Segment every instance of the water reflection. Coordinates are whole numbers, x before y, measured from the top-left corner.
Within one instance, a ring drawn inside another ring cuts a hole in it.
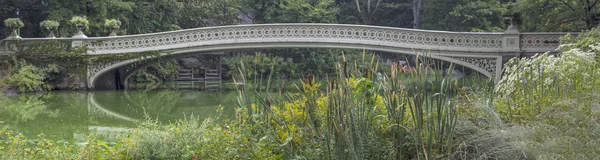
[[[36,119],[40,115],[44,114],[50,117],[58,117],[58,110],[53,110],[48,108],[46,104],[42,99],[50,99],[52,95],[19,95],[21,96],[7,97],[0,97],[0,117],[4,117],[1,119],[7,123],[16,124],[21,122],[25,122]]]
[[[102,137],[108,137],[135,127],[135,123],[140,121],[147,117],[155,118],[163,122],[169,122],[192,115],[202,118],[210,117],[217,118],[229,118],[233,117],[235,98],[235,92],[229,91],[217,91],[213,92],[172,90],[137,90],[135,91],[104,91],[82,92],[52,92],[42,95],[23,94],[11,96],[0,96],[0,121],[4,121],[4,125],[9,125],[10,129],[23,133],[29,137],[34,137],[39,134],[43,133],[52,139],[82,141],[88,134],[98,134]],[[217,114],[216,109],[223,105],[224,113]]]
[[[182,93],[181,91],[173,90],[166,90],[164,91],[158,92],[154,94],[148,94],[148,92],[143,92],[137,91],[129,92],[125,91],[126,98],[130,103],[135,105],[139,108],[143,108],[147,111],[162,113],[171,113],[175,107]]]

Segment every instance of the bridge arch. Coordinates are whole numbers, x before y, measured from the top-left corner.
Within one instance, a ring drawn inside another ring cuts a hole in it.
[[[356,45],[352,44],[348,45],[340,44],[316,43],[296,44],[274,43],[258,43],[254,44],[234,45],[219,47],[220,46],[209,47],[203,46],[165,51],[158,57],[147,57],[122,61],[103,67],[89,78],[90,87],[94,88],[97,81],[103,75],[115,70],[121,69],[122,73],[120,79],[122,84],[132,75],[139,70],[162,61],[169,60],[196,55],[206,54],[225,51],[234,51],[247,49],[272,48],[322,48],[345,49],[362,49],[387,52],[401,54],[427,56],[436,59],[452,63],[466,67],[478,72],[487,77],[493,77],[494,71],[497,67],[496,63],[502,61],[500,56],[472,55],[467,55],[463,57],[450,57],[453,53],[441,53],[432,51],[416,50],[410,49],[384,48],[380,46]],[[469,58],[472,62],[468,62]]]

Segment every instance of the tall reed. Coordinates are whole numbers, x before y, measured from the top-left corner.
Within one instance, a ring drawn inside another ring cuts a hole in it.
[[[246,85],[239,88],[238,105],[247,110],[248,121],[255,124],[252,134],[258,134],[275,139],[286,155],[290,157],[329,159],[435,159],[449,155],[452,151],[452,137],[456,120],[456,109],[451,88],[451,73],[445,76],[430,70],[442,68],[442,63],[425,56],[420,57],[421,61],[416,62],[421,65],[413,70],[404,70],[398,65],[392,65],[391,73],[378,73],[380,59],[375,55],[369,56],[364,52],[360,61],[349,62],[342,52],[343,61],[337,64],[335,76],[327,76],[325,90],[320,90],[321,83],[310,74],[301,79],[303,85],[297,87],[298,92],[290,93],[281,88],[280,96],[273,96],[270,91],[253,91]],[[414,79],[411,87],[402,81],[408,78]],[[268,90],[272,76],[268,76],[266,85]],[[245,85],[246,80],[242,75],[241,80]],[[454,65],[450,65],[451,71]]]

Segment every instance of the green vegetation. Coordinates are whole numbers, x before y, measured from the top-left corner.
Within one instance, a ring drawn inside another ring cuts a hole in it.
[[[77,27],[85,27],[87,29],[89,22],[85,16],[74,16],[69,22]]]
[[[242,17],[250,19],[253,23],[341,23],[473,32],[493,31],[500,32],[506,28],[505,19],[512,18],[521,31],[585,31],[576,37],[566,36],[561,38],[559,54],[553,55],[546,53],[527,58],[513,58],[506,63],[504,77],[494,85],[491,79],[453,80],[451,74],[443,74],[440,70],[450,65],[421,56],[414,68],[404,69],[399,64],[383,65],[376,54],[370,55],[336,50],[302,49],[262,50],[250,55],[236,55],[225,58],[226,76],[243,85],[236,85],[237,105],[220,107],[215,117],[202,120],[192,115],[180,120],[165,124],[149,118],[132,131],[122,133],[117,141],[101,140],[92,135],[81,146],[70,142],[48,140],[42,135],[33,138],[11,131],[0,121],[0,159],[511,159],[600,159],[600,98],[597,91],[600,86],[600,30],[594,27],[600,22],[599,1],[555,0],[540,1],[532,0],[481,0],[477,1],[417,0],[400,1],[386,0],[206,0],[199,1],[167,0],[97,0],[91,1],[69,0],[53,2],[51,6],[32,0],[21,0],[17,3],[8,0],[0,2],[9,9],[0,10],[0,18],[8,18],[16,8],[32,7],[22,13],[24,22],[16,18],[5,19],[4,24],[11,32],[23,27],[23,35],[34,37],[42,35],[30,26],[46,19],[57,20],[38,23],[48,31],[58,30],[59,36],[72,36],[75,25],[90,27],[85,33],[91,36],[102,36],[107,28],[122,34],[138,34],[217,25],[240,24]],[[51,90],[65,77],[85,76],[87,70],[80,65],[159,55],[155,52],[101,56],[86,56],[85,48],[55,48],[70,43],[58,40],[39,44],[19,42],[18,47],[24,49],[0,62],[0,70],[7,75],[0,79],[0,90],[15,88],[22,92]],[[0,112],[12,122],[30,121],[38,115],[56,116],[58,112],[49,108],[38,99],[45,96],[30,95],[15,100],[0,96]],[[133,75],[130,81],[141,83],[156,83],[174,79],[180,67],[176,59],[148,67]],[[174,112],[180,92],[169,91],[149,97],[145,94],[132,94],[125,98],[141,101],[140,105],[156,112]],[[235,107],[235,118],[228,119],[221,117],[225,107]],[[301,83],[292,87],[278,82],[283,79],[300,79]],[[87,15],[88,19],[74,15]]]
[[[224,64],[227,70],[226,76],[236,79],[241,79],[241,76],[250,77],[254,79],[259,79],[267,76],[271,74],[276,77],[280,77],[283,79],[294,77],[298,74],[299,70],[298,65],[290,60],[292,59],[285,59],[280,57],[276,57],[270,56],[266,54],[258,52],[254,55],[241,55],[229,57],[224,60]],[[241,67],[242,62],[245,66],[243,71],[241,72],[246,74],[244,75],[240,75],[240,71],[236,69],[242,68]],[[271,67],[276,66],[278,67]]]
[[[39,24],[42,20],[51,19],[61,24],[75,24],[71,20],[76,17],[77,23],[87,22],[84,31],[87,36],[106,36],[107,28],[111,36],[117,35],[140,34],[210,26],[239,24],[243,22],[259,23],[325,23],[358,24],[436,30],[475,32],[502,32],[507,27],[503,19],[512,15],[519,15],[522,20],[519,26],[519,30],[540,32],[553,31],[579,31],[593,28],[600,20],[599,5],[595,1],[559,0],[542,1],[526,0],[513,1],[507,0],[482,0],[478,1],[460,0],[456,1],[438,0],[408,0],[404,1],[384,0],[203,0],[199,1],[181,0],[159,0],[155,1],[141,0],[103,0],[87,1],[69,0],[50,3],[40,3],[35,0],[4,0],[0,5],[7,6],[5,10],[0,10],[0,19],[9,18],[19,8],[34,8],[30,10],[20,10],[20,17],[25,25],[20,34],[25,37],[44,37],[49,33],[41,32],[33,24]],[[326,55],[332,51],[322,49],[295,49],[291,50],[259,50],[258,52],[280,55],[285,60],[291,59],[298,63],[298,70],[293,74],[300,75],[308,72],[321,76],[326,73],[332,73],[336,69],[331,65],[320,67],[321,62],[328,64],[334,64],[332,56]],[[75,35],[75,25],[64,25],[47,36],[68,37]],[[158,77],[167,73],[145,72],[151,75],[141,73],[137,76]],[[0,33],[0,38],[12,33]],[[77,15],[85,15],[86,21],[82,19]],[[299,57],[295,55],[302,55],[307,57]]]
[[[413,70],[404,70],[398,65],[387,66],[379,64],[377,55],[368,56],[364,53],[354,62],[344,55],[335,64],[335,74],[327,76],[323,82],[310,75],[305,75],[296,90],[271,85],[281,71],[273,72],[274,66],[281,65],[277,58],[259,54],[238,59],[241,74],[235,79],[249,85],[239,86],[235,119],[216,120],[212,119],[200,120],[193,116],[168,124],[161,124],[154,120],[148,120],[139,124],[137,129],[123,134],[117,141],[108,143],[90,136],[86,145],[78,146],[68,143],[58,143],[40,138],[31,140],[5,129],[0,132],[0,139],[5,149],[0,151],[4,158],[71,158],[84,157],[122,159],[339,159],[569,159],[591,159],[598,158],[599,139],[597,118],[600,114],[595,88],[599,88],[596,57],[600,52],[596,29],[578,36],[581,41],[569,43],[572,37],[564,37],[561,52],[558,56],[541,55],[530,58],[512,59],[507,65],[506,76],[493,88],[488,82],[468,83],[466,87],[458,87],[458,81],[429,70],[444,65],[426,58],[421,58],[418,67]],[[267,81],[264,87],[250,87],[249,76]],[[172,109],[150,102],[144,105],[159,107],[159,110],[168,111]],[[381,67],[391,68],[383,77],[377,76]],[[174,96],[169,93],[160,96]],[[216,113],[222,113],[222,107]]]
[[[17,29],[24,27],[24,23],[18,18],[10,18],[5,20],[4,21],[4,26],[6,27],[14,30]]]
[[[114,19],[109,19],[111,20],[106,20],[104,24],[104,25],[106,28],[115,30],[120,28],[121,24],[121,21]]]
[[[53,31],[58,29],[60,25],[61,24],[56,21],[50,20],[47,20],[40,22],[40,26],[41,28],[46,30],[47,31]]]
[[[157,56],[160,52],[152,52],[132,53],[113,55],[89,56],[85,54],[87,50],[85,47],[74,47],[62,48],[58,46],[69,46],[71,42],[62,40],[55,40],[44,42],[36,42],[20,41],[17,45],[18,50],[15,54],[4,56],[7,60],[0,63],[0,69],[7,76],[0,78],[0,83],[3,90],[12,88],[17,89],[22,92],[45,91],[52,90],[62,83],[61,89],[79,89],[80,83],[86,83],[85,76],[88,70],[84,66],[88,64],[104,63],[119,60],[133,59],[143,57],[147,58]],[[171,72],[176,72],[176,69],[162,69],[161,73],[166,73],[168,74],[160,76],[164,78],[175,75]],[[171,64],[170,68],[176,68],[180,66]]]

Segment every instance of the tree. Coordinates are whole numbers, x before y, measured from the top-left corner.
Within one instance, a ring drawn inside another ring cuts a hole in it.
[[[73,36],[75,29],[75,25],[69,22],[70,19],[75,16],[86,16],[89,21],[89,29],[86,34],[89,36],[107,36],[103,26],[106,19],[118,19],[127,22],[129,18],[125,15],[131,14],[134,3],[121,0],[66,0],[56,1],[48,0],[48,5],[50,9],[48,19],[57,21],[62,25],[58,32],[59,36]]]
[[[508,1],[506,0],[499,1],[495,0],[477,0],[479,1],[465,0],[452,1],[442,0],[429,0],[424,2],[424,10],[422,28],[432,30],[462,31],[467,32],[477,32],[488,31],[501,32],[505,30],[505,26],[503,23],[503,14],[507,12]]]
[[[340,7],[340,12],[338,15],[338,22],[349,24],[358,24],[373,25],[397,27],[410,28],[413,20],[411,9],[412,5],[410,0],[402,0],[398,1],[392,0],[336,0],[336,2]]]
[[[519,0],[517,3],[516,11],[521,12],[523,16],[523,30],[528,31],[542,31],[546,32],[561,31],[578,31],[590,29],[599,23],[593,18],[600,13],[600,0],[547,0],[543,1],[535,0]]]
[[[413,0],[413,5],[412,9],[413,13],[413,28],[415,29],[419,29],[420,27],[421,12],[422,8],[422,0]]]
[[[335,23],[335,16],[338,10],[334,5],[334,0],[245,0],[242,7],[239,8],[242,13],[248,15],[251,20],[256,24],[265,23]]]
[[[48,3],[44,0],[0,0],[0,21],[3,21],[8,18],[20,18],[23,22],[25,27],[21,28],[20,36],[25,37],[35,37],[44,36],[40,29],[38,24],[42,21],[45,20],[48,13]],[[4,29],[4,26],[0,25],[0,32],[0,39],[4,39],[6,37],[10,34],[11,30],[8,29]]]

